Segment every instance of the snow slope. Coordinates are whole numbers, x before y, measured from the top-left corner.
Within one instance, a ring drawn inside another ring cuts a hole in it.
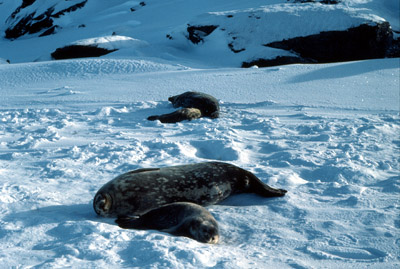
[[[118,59],[85,59],[52,62],[0,65],[0,237],[0,267],[80,267],[207,268],[348,268],[353,267],[396,268],[400,265],[399,172],[399,59],[389,59],[321,65],[297,65],[260,69],[194,69],[161,61]],[[209,160],[226,161],[252,171],[267,184],[289,190],[284,198],[266,199],[249,194],[235,196],[218,205],[208,207],[220,224],[221,242],[216,245],[202,244],[190,239],[153,231],[122,230],[110,219],[97,217],[91,205],[94,194],[102,185],[116,176],[131,169],[200,162]],[[222,117],[216,120],[204,119],[167,125],[145,120],[149,115],[173,111],[167,97],[187,90],[197,90],[212,94],[221,101]]]
[[[143,7],[140,1],[115,0],[101,1],[87,1],[84,7],[53,20],[58,27],[53,35],[37,37],[44,31],[11,40],[0,38],[0,58],[8,59],[13,63],[50,60],[50,54],[58,48],[83,40],[108,37],[113,34],[127,38],[135,39],[131,47],[122,46],[120,51],[112,53],[112,57],[155,57],[171,61],[178,61],[194,67],[240,67],[243,61],[249,61],[259,58],[273,58],[283,56],[293,55],[286,51],[265,47],[264,44],[296,36],[316,34],[322,31],[335,30],[343,30],[365,23],[388,21],[395,32],[400,33],[399,13],[400,9],[398,0],[344,0],[337,5],[310,4],[312,3],[296,4],[286,0],[260,0],[244,1],[238,0],[224,1],[207,0],[199,1],[195,0],[175,1],[147,0]],[[54,7],[54,13],[73,5],[85,1],[38,1],[20,11],[14,20],[9,17],[20,4],[20,1],[2,0],[0,6],[0,31],[3,35],[7,28],[12,26],[25,16],[34,12],[38,16],[47,10],[46,8]],[[192,44],[187,38],[187,29],[188,24],[197,26],[206,23],[221,25],[207,39],[204,44]],[[232,52],[228,45],[230,44],[236,50],[247,49],[239,53]],[[136,46],[139,41],[148,46]]]

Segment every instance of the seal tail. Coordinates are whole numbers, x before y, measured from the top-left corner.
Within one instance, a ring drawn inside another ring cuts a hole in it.
[[[249,192],[252,192],[264,197],[279,197],[284,196],[287,192],[287,190],[273,188],[264,183],[254,175],[252,175],[252,178],[250,184]]]

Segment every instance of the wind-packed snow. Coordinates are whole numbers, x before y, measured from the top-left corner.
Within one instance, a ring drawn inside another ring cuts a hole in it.
[[[106,36],[102,37],[79,40],[70,45],[91,46],[110,50],[114,50],[126,48],[130,47],[131,48],[146,46],[146,42],[141,41],[136,39],[124,36],[111,35],[113,36]]]
[[[198,46],[178,38],[170,40],[165,35],[185,35],[181,30],[189,23],[211,19],[228,24],[228,15],[243,16],[243,22],[252,11],[265,18],[284,3],[290,8],[293,1],[280,0],[262,1],[155,1],[97,1],[88,1],[85,7],[57,20],[62,29],[53,36],[24,36],[12,41],[0,38],[0,246],[0,268],[209,268],[400,268],[400,166],[400,58],[313,65],[290,65],[265,68],[236,69],[239,58],[227,58],[230,48],[216,49],[226,38],[224,31],[215,30],[206,42]],[[122,230],[110,219],[98,217],[92,207],[93,196],[102,185],[119,175],[133,169],[195,163],[215,160],[231,163],[252,172],[268,185],[289,190],[285,197],[267,199],[251,194],[234,195],[221,204],[206,207],[220,224],[220,243],[211,245],[157,231]],[[149,116],[175,111],[167,97],[191,90],[209,93],[220,101],[221,117],[217,119],[204,118],[172,124],[145,120]],[[350,23],[383,18],[398,32],[398,0],[343,0],[339,6],[317,5],[334,22],[330,9],[340,18],[334,28],[348,18]],[[72,60],[50,61],[50,51],[76,42],[120,50],[102,57]],[[0,0],[0,31],[5,32],[4,23],[21,1]],[[66,8],[69,1],[53,1],[57,11]],[[33,8],[45,8],[50,1],[36,1]],[[253,55],[263,55],[265,51],[250,45]],[[287,25],[282,21],[281,34],[288,36]],[[245,25],[224,25],[236,30]],[[304,12],[309,12],[310,4],[304,4]],[[345,13],[354,11],[356,15],[347,17]],[[325,17],[319,16],[314,25]]]
[[[2,107],[0,111],[0,242],[1,246],[0,267],[24,266],[53,267],[95,267],[254,268],[282,267],[287,268],[355,267],[396,268],[399,264],[399,145],[399,59],[365,61],[323,65],[297,65],[260,69],[192,69],[177,65],[145,60],[85,59],[64,61],[8,65],[0,65],[0,86]],[[226,161],[252,171],[267,184],[289,190],[284,198],[265,199],[254,195],[236,195],[222,204],[208,207],[220,225],[221,243],[210,245],[156,231],[123,230],[114,224],[113,220],[97,217],[91,205],[94,194],[102,185],[116,176],[131,169],[193,163],[211,160]],[[174,111],[167,97],[187,90],[202,91],[216,96],[221,101],[222,117],[214,120],[204,118],[170,125],[146,121],[146,116]]]

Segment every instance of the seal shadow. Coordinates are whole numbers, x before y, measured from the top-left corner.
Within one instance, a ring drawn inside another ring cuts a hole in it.
[[[86,221],[88,220],[98,222],[104,222],[108,223],[105,218],[99,218],[93,210],[92,203],[86,204],[60,205],[49,206],[45,207],[40,207],[35,209],[24,211],[19,212],[11,213],[7,215],[3,218],[4,221],[12,223],[18,223],[24,227],[30,227],[44,224],[48,224],[59,223],[69,221]]]
[[[276,200],[287,201],[281,197],[270,197],[266,198],[253,193],[239,193],[230,196],[224,200],[216,204],[216,206],[220,205],[221,206],[235,206],[239,207],[254,206],[266,205],[272,202],[276,203]]]

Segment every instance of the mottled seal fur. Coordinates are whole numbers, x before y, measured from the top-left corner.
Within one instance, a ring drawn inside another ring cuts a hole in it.
[[[272,188],[262,182],[252,173],[231,164],[220,162],[207,162],[200,163],[159,168],[140,169],[123,174],[106,183],[95,195],[93,203],[96,213],[105,217],[117,217],[122,215],[139,216],[151,210],[166,204],[177,202],[192,202],[204,206],[218,203],[234,193],[254,193],[266,197],[275,197],[285,195],[286,190]]]
[[[168,99],[172,104],[174,108],[183,107],[183,109],[174,112],[169,114],[157,115],[151,116],[147,119],[152,121],[159,120],[163,123],[174,123],[185,120],[191,120],[202,117],[217,118],[219,117],[219,104],[216,98],[208,94],[203,93],[199,92],[193,92],[189,91],[175,96],[169,97]]]
[[[172,104],[174,108],[180,107],[187,108],[197,108],[201,110],[202,115],[206,117],[215,118],[219,117],[219,104],[216,98],[208,94],[203,93],[199,92],[193,92],[189,91],[182,94],[170,97],[168,99]]]
[[[130,229],[135,229],[148,230],[146,229],[157,230],[179,236],[185,236],[196,240],[203,243],[209,243],[213,244],[218,243],[219,237],[218,225],[212,214],[203,207],[193,203],[181,202],[176,202],[159,207],[148,212],[138,218],[120,217],[115,221],[121,228]]]
[[[174,123],[179,122],[185,120],[190,120],[188,121],[195,119],[200,118],[202,115],[200,110],[196,108],[184,108],[168,114],[158,115],[148,117],[148,120],[152,121],[157,120],[158,120],[163,123]]]

